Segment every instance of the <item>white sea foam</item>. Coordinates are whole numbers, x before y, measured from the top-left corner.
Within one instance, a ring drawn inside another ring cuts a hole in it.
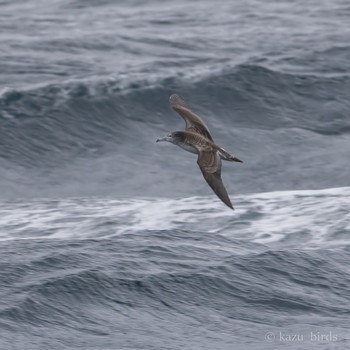
[[[83,198],[56,200],[41,200],[8,202],[0,203],[0,240],[21,239],[74,239],[107,238],[118,235],[164,230],[181,230],[201,233],[206,232],[223,235],[227,237],[246,240],[267,245],[276,244],[285,247],[302,245],[309,248],[325,245],[330,247],[349,244],[350,222],[350,187],[320,190],[288,191],[242,195],[235,198],[236,208],[233,212],[214,197],[195,197],[179,199],[163,199],[159,198],[122,200],[99,198]]]

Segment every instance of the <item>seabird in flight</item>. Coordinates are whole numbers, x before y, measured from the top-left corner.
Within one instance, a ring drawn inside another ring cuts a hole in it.
[[[208,128],[200,117],[194,113],[180,96],[174,94],[170,96],[170,106],[185,120],[186,126],[185,131],[177,131],[170,133],[164,137],[157,139],[157,142],[162,141],[167,141],[179,146],[187,151],[198,155],[197,163],[206,181],[218,197],[229,207],[233,210],[233,207],[221,178],[221,159],[228,161],[242,162],[241,160],[231,155],[222,148],[215,144]]]

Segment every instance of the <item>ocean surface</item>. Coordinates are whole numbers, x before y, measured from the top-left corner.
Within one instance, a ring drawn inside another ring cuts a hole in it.
[[[202,1],[134,0],[130,1],[92,0],[0,0],[0,350],[72,349],[101,350],[161,350],[350,349],[350,3],[346,0],[234,0]],[[245,162],[241,165],[224,162],[222,176],[236,210],[231,211],[211,192],[196,164],[196,156],[167,143],[156,144],[155,140],[171,131],[184,129],[184,121],[168,106],[171,93],[179,93],[205,121],[217,143]]]

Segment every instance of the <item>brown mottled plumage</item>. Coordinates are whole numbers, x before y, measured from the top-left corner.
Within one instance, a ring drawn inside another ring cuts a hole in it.
[[[221,178],[221,159],[231,161],[242,162],[241,160],[231,155],[222,148],[215,144],[208,128],[200,117],[194,113],[180,96],[174,94],[170,96],[170,106],[185,120],[186,126],[185,131],[176,131],[156,141],[167,141],[173,143],[190,152],[198,155],[197,162],[202,172],[204,178],[215,193],[227,206],[233,209],[233,207]]]
[[[208,128],[200,117],[190,110],[186,103],[180,96],[174,94],[170,96],[169,101],[172,108],[185,120],[186,126],[186,131],[201,135],[210,140],[213,141]]]

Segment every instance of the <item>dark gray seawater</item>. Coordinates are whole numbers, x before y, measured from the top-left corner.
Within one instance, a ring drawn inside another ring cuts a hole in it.
[[[0,349],[118,349],[350,349],[350,43],[350,3],[345,0],[320,1],[282,0],[189,1],[1,0],[0,13]],[[244,160],[244,164],[223,163],[223,179],[236,209],[232,213],[215,196],[200,175],[195,156],[169,144],[155,144],[155,138],[184,127],[182,120],[168,107],[169,94],[180,93],[205,120],[218,144]]]

